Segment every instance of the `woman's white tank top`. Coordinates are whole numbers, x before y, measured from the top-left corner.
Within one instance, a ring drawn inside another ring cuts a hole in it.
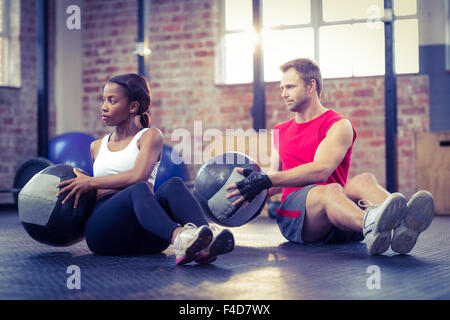
[[[94,177],[105,176],[116,174],[133,169],[139,150],[137,145],[137,141],[148,128],[144,128],[137,133],[123,150],[113,152],[109,150],[107,144],[111,135],[111,134],[106,135],[102,140],[100,148],[93,165],[93,173]],[[148,182],[154,185],[160,161],[157,161]]]

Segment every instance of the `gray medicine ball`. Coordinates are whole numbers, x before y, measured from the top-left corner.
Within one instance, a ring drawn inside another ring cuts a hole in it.
[[[235,227],[244,225],[257,217],[263,209],[267,199],[267,190],[264,190],[251,201],[245,209],[242,205],[234,206],[232,204],[241,195],[227,199],[226,196],[230,191],[224,189],[229,185],[246,178],[235,170],[237,168],[247,168],[258,172],[262,171],[260,167],[252,158],[242,153],[236,152],[229,152],[215,157],[203,164],[199,171],[195,180],[193,193],[198,200],[207,216],[214,222],[227,227]]]
[[[76,177],[73,171],[74,167],[63,164],[57,164],[44,169],[33,176],[23,188],[19,194],[18,203],[19,218],[27,233],[35,240],[47,244],[57,246],[66,246],[71,245],[81,240],[84,236],[85,225],[93,209],[96,199],[96,190],[92,190],[82,195],[79,200],[77,208],[73,208],[75,197],[73,197],[63,205],[62,202],[68,193],[68,191],[57,198],[56,193],[60,190],[55,186],[59,183]]]

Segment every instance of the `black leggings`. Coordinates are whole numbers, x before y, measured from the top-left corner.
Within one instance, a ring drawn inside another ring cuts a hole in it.
[[[115,194],[104,197],[98,200],[87,223],[85,237],[89,249],[96,254],[105,255],[140,254],[150,254],[163,252],[169,245],[174,229],[189,222],[199,226],[208,224],[204,216],[203,210],[197,200],[187,188],[181,179],[175,177],[170,179],[160,186],[154,195],[146,182],[139,182],[124,189]]]

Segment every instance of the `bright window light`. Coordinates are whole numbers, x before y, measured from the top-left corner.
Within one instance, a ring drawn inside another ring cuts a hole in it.
[[[225,35],[225,75],[226,83],[244,83],[253,81],[253,55],[254,45],[253,40],[249,34],[250,33],[234,33]]]
[[[271,27],[285,25],[293,25],[306,24],[310,23],[311,19],[311,15],[310,0],[262,0],[263,8],[263,21],[264,27]]]
[[[297,28],[299,29],[277,30],[263,30],[264,74],[265,81],[279,81],[281,76],[279,68],[283,63],[296,58],[307,58],[314,59],[314,32],[313,28]]]
[[[397,74],[408,73],[419,73],[419,47],[418,24],[418,19],[407,19],[405,20],[398,20],[394,22],[394,32],[395,54],[395,69]]]
[[[417,12],[417,0],[396,0],[394,1],[393,2],[393,6],[394,14],[397,16],[411,15],[415,15]]]
[[[382,0],[322,0],[323,16],[323,20],[327,22],[331,22],[347,20],[358,19],[372,19],[381,18],[384,13],[384,1]]]
[[[384,23],[381,21],[384,15],[384,0],[261,0],[263,29],[260,42],[252,27],[252,0],[222,0],[225,5],[223,44],[221,60],[220,83],[247,83],[253,81],[253,52],[255,45],[262,44],[265,81],[279,81],[281,74],[279,66],[285,62],[297,58],[303,57],[317,60],[321,67],[323,78],[359,77],[385,75],[385,36]],[[419,73],[419,52],[417,6],[417,0],[393,0],[394,18],[394,57],[396,74]],[[313,11],[314,7],[322,7],[321,12]]]
[[[381,22],[368,22],[366,23],[358,23],[352,25],[352,37],[348,37],[349,44],[353,47],[352,55],[353,71],[353,76],[362,76],[383,75],[385,71],[385,54],[384,31],[384,24]]]
[[[228,31],[236,30],[240,30],[252,28],[252,0],[225,0],[225,29]]]
[[[320,44],[319,48],[320,58],[320,66],[322,71],[322,75],[324,78],[347,77],[352,76],[352,48],[349,41],[351,39],[352,27],[349,23],[345,25],[325,26],[319,29]]]

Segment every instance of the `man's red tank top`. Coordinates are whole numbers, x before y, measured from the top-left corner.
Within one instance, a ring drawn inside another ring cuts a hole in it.
[[[336,122],[346,117],[330,109],[310,121],[302,123],[296,123],[294,118],[288,121],[275,125],[274,130],[274,144],[279,154],[282,164],[283,171],[308,163],[313,162],[316,151],[320,143],[326,136],[328,129]],[[338,183],[345,187],[349,170],[353,144],[356,138],[356,133],[353,128],[353,141],[352,145],[347,152],[344,158],[325,183],[316,183],[321,185],[332,183]],[[303,187],[284,187],[282,190],[282,203],[289,194]]]

